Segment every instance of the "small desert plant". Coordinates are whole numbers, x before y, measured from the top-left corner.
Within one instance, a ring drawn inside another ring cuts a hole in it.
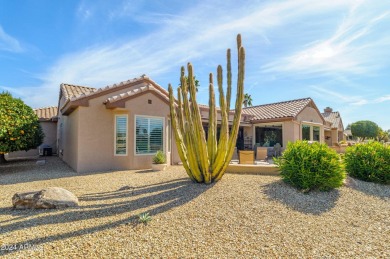
[[[166,157],[164,152],[160,150],[158,151],[157,152],[153,158],[153,163],[156,164],[165,164],[166,162]]]
[[[279,167],[281,171],[281,178],[287,183],[305,192],[308,192],[315,189],[324,190],[328,190],[339,187],[341,186],[345,178],[345,174],[342,168],[339,155],[325,144],[321,144],[317,142],[309,143],[306,141],[298,141],[294,143],[288,143],[287,147],[282,156],[275,159],[275,162]]]
[[[149,221],[150,222],[152,219],[152,217],[148,214],[150,213],[142,213],[138,215],[138,220],[139,222],[144,224],[147,225]]]
[[[386,147],[378,142],[370,142],[365,144],[357,144],[353,146],[347,148],[344,159],[346,170],[350,176],[366,181],[390,184],[390,147]]]

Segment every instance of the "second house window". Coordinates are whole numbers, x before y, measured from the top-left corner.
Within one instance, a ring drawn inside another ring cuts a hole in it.
[[[164,118],[140,116],[135,117],[136,122],[135,136],[135,148],[136,154],[154,154],[159,150],[163,150],[163,134]]]

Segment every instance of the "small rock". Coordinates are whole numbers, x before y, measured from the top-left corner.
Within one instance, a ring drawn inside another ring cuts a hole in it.
[[[36,160],[36,165],[45,165],[46,161],[44,160],[38,160],[37,162]]]
[[[344,181],[344,185],[348,187],[355,188],[358,186],[357,181],[352,178],[348,176]]]
[[[69,191],[62,188],[56,187],[51,187],[38,191],[33,191],[21,193],[15,193],[12,199],[13,207],[16,209],[49,209],[60,208],[73,207],[78,206],[78,198],[74,194]]]

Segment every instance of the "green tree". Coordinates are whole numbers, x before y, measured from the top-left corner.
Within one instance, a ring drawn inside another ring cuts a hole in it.
[[[247,93],[244,95],[244,99],[243,104],[245,108],[249,106],[252,106],[252,100],[253,102],[251,95]]]
[[[377,141],[382,142],[380,141],[387,142],[390,140],[390,130],[386,131],[385,131],[381,128],[379,128],[378,136],[377,137]]]
[[[5,162],[4,154],[15,151],[24,150],[26,151],[37,147],[42,143],[44,136],[42,129],[39,123],[38,118],[32,109],[21,100],[17,98],[13,98],[11,94],[7,92],[2,92],[0,95],[0,163]]]
[[[379,128],[377,124],[371,121],[365,120],[367,121],[358,121],[354,123],[352,123],[351,127],[351,131],[353,136],[361,138],[362,142],[363,141],[367,138],[375,138],[378,136],[379,132]]]

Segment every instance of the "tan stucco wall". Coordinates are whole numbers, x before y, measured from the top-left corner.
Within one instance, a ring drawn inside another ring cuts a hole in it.
[[[296,119],[298,121],[306,121],[315,123],[319,123],[323,124],[324,122],[323,118],[322,117],[318,112],[316,109],[310,107],[306,107],[299,113]]]
[[[339,141],[338,135],[338,131],[337,129],[333,129],[331,130],[331,134],[332,146],[334,143],[338,143]]]
[[[283,124],[283,148],[286,148],[289,141],[290,142],[295,142],[295,141],[300,139],[300,124],[296,123],[298,122],[290,121],[285,121]]]
[[[53,153],[57,153],[57,122],[40,122],[41,125],[45,136],[43,143],[51,146],[53,151]]]
[[[43,142],[43,144],[46,144],[51,146],[52,148],[53,154],[58,152],[57,151],[57,143],[56,145],[57,139],[57,122],[49,121],[41,121],[40,124],[45,135]],[[22,151],[12,152],[8,154],[8,158],[16,158],[31,157],[38,156],[39,154],[39,150],[37,149],[33,149],[26,152],[27,151]]]
[[[78,156],[79,142],[78,144],[79,136],[79,124],[80,112],[78,108],[74,111],[68,116],[59,116],[58,127],[59,128],[58,133],[58,143],[59,157],[62,159],[70,166],[75,170],[78,171],[78,160],[79,162]]]

